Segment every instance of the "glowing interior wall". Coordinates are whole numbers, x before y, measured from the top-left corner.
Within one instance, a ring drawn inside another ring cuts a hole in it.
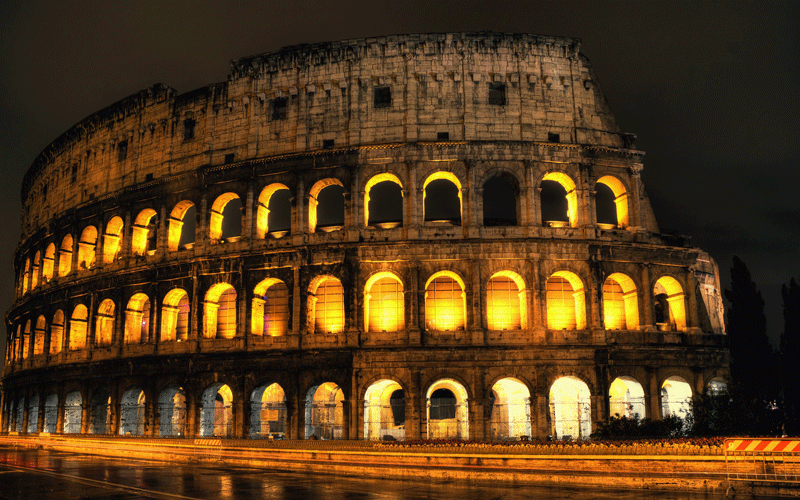
[[[120,256],[122,244],[123,221],[121,217],[117,216],[110,219],[106,225],[103,243],[103,262],[107,264],[114,262]]]
[[[492,388],[492,401],[490,421],[490,439],[495,440],[518,440],[522,436],[531,436],[530,404],[530,392],[525,384],[514,378],[505,378],[496,382]]]
[[[80,304],[74,308],[70,321],[69,340],[69,350],[76,350],[86,348],[87,332],[87,325],[88,313],[87,309],[84,305]]]
[[[283,184],[278,183],[274,183],[264,188],[258,198],[258,201],[256,213],[256,237],[261,239],[265,238],[267,233],[274,230],[274,228],[270,228],[269,222],[270,208],[270,203],[274,194],[278,191],[284,190],[288,190],[288,187]],[[291,211],[291,206],[287,208]]]
[[[73,239],[71,235],[66,235],[62,240],[59,253],[58,266],[58,276],[61,277],[68,275],[72,269]]]
[[[185,218],[190,208],[194,208],[194,204],[190,201],[184,200],[175,205],[168,218],[168,227],[167,246],[170,251],[175,251],[179,249],[184,233]],[[189,240],[194,241],[193,236]]]
[[[427,281],[425,291],[425,323],[427,331],[447,331],[464,330],[466,322],[466,300],[463,281],[456,275],[450,272],[443,271],[435,274]]]
[[[109,299],[105,299],[99,304],[95,320],[96,321],[95,330],[95,344],[98,346],[107,346],[111,345],[114,331],[115,305],[113,301]]]
[[[312,187],[309,193],[308,206],[308,226],[311,233],[316,232],[318,221],[318,209],[319,203],[318,198],[322,190],[330,186],[335,185],[344,188],[342,182],[334,178],[328,178],[316,182]]]
[[[150,305],[150,301],[148,295],[141,293],[137,293],[132,296],[128,303],[125,313],[125,323],[124,340],[125,344],[137,344],[149,341]]]
[[[469,439],[468,404],[468,394],[463,385],[452,379],[440,379],[433,383],[429,388],[426,394],[427,408],[427,439]],[[435,396],[443,394],[451,394],[455,401],[443,400]]]
[[[487,325],[490,330],[516,330],[527,327],[526,314],[527,307],[524,283],[517,273],[501,272],[495,274],[489,281],[487,287]]]
[[[546,304],[548,328],[557,330],[564,329],[570,330],[586,328],[586,312],[584,291],[582,282],[574,273],[560,271],[553,274],[546,282]]]
[[[344,331],[344,293],[343,288],[339,280],[330,276],[316,278],[312,284],[308,299],[309,316],[312,320],[311,330],[317,333],[339,333]]]
[[[289,295],[288,288],[282,281],[272,278],[267,278],[257,285],[254,291],[251,310],[251,334],[261,336],[281,336],[288,334],[289,316]]]
[[[50,354],[57,354],[61,352],[63,343],[64,327],[64,315],[63,311],[59,309],[54,314],[51,326],[50,343]]]
[[[403,285],[395,275],[387,272],[382,272],[370,277],[365,286],[365,320],[367,331],[374,332],[394,332],[404,330],[404,302]]]
[[[209,224],[209,238],[212,240],[218,240],[222,238],[223,234],[223,213],[230,200],[239,199],[237,194],[229,192],[221,195],[215,200],[210,211]]]
[[[94,267],[95,261],[95,253],[97,238],[97,229],[93,226],[87,226],[83,231],[79,240],[78,247],[78,255],[77,268],[80,270],[86,270]]]
[[[205,338],[233,338],[236,333],[236,301],[237,295],[235,290],[230,284],[224,283],[220,283],[211,287],[207,293],[204,305],[205,312],[204,317],[205,328],[204,335]]]
[[[643,389],[640,383],[631,377],[623,376],[615,379],[612,383],[609,389],[610,411],[610,415],[631,418],[646,418],[645,407],[645,398]]]
[[[394,380],[383,379],[371,384],[364,395],[364,440],[381,440],[387,435],[399,440],[405,439],[405,398],[393,397],[398,391],[401,395],[404,389]]]
[[[661,393],[662,417],[674,416],[685,418],[690,415],[692,394],[691,386],[682,377],[676,376],[671,376],[662,383]]]
[[[628,203],[628,194],[625,187],[619,179],[613,176],[604,176],[597,180],[597,184],[603,184],[609,187],[615,195],[614,202],[616,210],[617,220],[617,226],[620,228],[626,228],[630,226],[630,221]]]
[[[566,190],[567,210],[567,214],[569,221],[569,227],[578,227],[578,202],[575,182],[566,174],[559,172],[548,172],[543,176],[542,181],[553,181],[557,182]]]
[[[312,435],[322,439],[342,439],[344,435],[344,418],[343,407],[344,395],[340,387],[332,382],[326,382],[320,385],[310,388],[306,396],[305,413],[305,438],[309,439]]]
[[[664,320],[668,320],[671,329],[682,331],[686,329],[686,314],[685,295],[679,282],[675,279],[669,276],[663,276],[659,278],[654,286],[653,292],[654,298],[665,295],[668,306],[668,319],[665,314]]]
[[[554,439],[587,439],[591,433],[591,404],[589,388],[584,382],[574,377],[568,376],[557,379],[550,388],[549,394],[551,418],[551,431]]]

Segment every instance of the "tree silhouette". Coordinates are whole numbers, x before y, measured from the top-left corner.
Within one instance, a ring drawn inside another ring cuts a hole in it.
[[[784,329],[780,339],[781,377],[784,398],[785,432],[790,435],[800,435],[800,287],[793,277],[787,287],[784,283],[782,289],[784,324]]]

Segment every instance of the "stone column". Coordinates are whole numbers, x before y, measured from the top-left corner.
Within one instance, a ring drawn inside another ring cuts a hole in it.
[[[291,228],[291,232],[294,245],[303,245],[307,231],[305,193],[304,181],[303,181],[302,177],[298,179],[294,201],[292,205],[292,215],[293,223]]]
[[[424,306],[424,290],[420,290],[421,286],[419,282],[419,262],[413,261],[409,270],[409,278],[408,289],[404,295],[408,300],[406,308],[409,314],[407,326],[408,342],[409,345],[420,345],[421,341],[421,330],[422,326],[420,322],[421,311]]]
[[[631,206],[632,212],[629,217],[630,225],[631,226],[639,228],[643,226],[643,223],[641,215],[640,201],[642,188],[641,177],[641,172],[643,169],[643,164],[639,163],[634,163],[630,168],[631,182],[633,193]]]
[[[652,286],[650,282],[650,266],[647,264],[641,264],[641,276],[642,288],[640,292],[640,308],[642,317],[641,328],[643,330],[648,330],[653,329],[655,325],[654,321],[653,300]]]
[[[687,331],[692,332],[700,333],[700,323],[698,309],[697,293],[696,292],[698,288],[695,276],[693,271],[690,267],[686,272],[686,292],[688,313],[687,320]]]
[[[244,213],[243,215],[241,239],[247,241],[255,238],[253,237],[254,233],[255,217],[253,216],[254,212],[254,206],[255,202],[254,197],[254,190],[252,184],[249,184],[247,190],[245,206],[243,208]]]

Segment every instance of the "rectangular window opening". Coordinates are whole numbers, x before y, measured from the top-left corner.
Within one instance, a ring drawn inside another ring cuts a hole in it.
[[[450,140],[449,139],[449,132],[438,132],[437,135],[437,140],[444,141]]]
[[[123,141],[119,142],[117,147],[118,153],[118,161],[123,161],[127,158],[128,146],[128,142],[126,141]]]
[[[286,119],[287,113],[287,98],[283,97],[280,97],[273,99],[271,103],[272,107],[272,120],[281,120]]]
[[[322,145],[323,149],[329,149],[334,147],[335,141],[334,139],[325,139],[322,141]]]
[[[224,157],[224,163],[227,164],[233,163],[235,157],[233,153],[229,153],[231,154],[226,154]]]
[[[184,141],[193,139],[195,135],[195,129],[196,121],[192,119],[186,119],[184,122]]]
[[[506,85],[499,83],[489,83],[489,105],[495,105],[502,106],[506,105]]]
[[[548,132],[548,141],[552,143],[559,143],[560,141],[560,135],[556,133]]]
[[[391,107],[391,88],[388,86],[384,86],[380,87],[374,87],[374,108],[384,108]]]

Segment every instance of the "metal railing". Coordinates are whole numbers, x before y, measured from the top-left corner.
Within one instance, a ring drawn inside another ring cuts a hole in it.
[[[726,439],[724,446],[727,480],[789,483],[800,484],[800,439]]]

